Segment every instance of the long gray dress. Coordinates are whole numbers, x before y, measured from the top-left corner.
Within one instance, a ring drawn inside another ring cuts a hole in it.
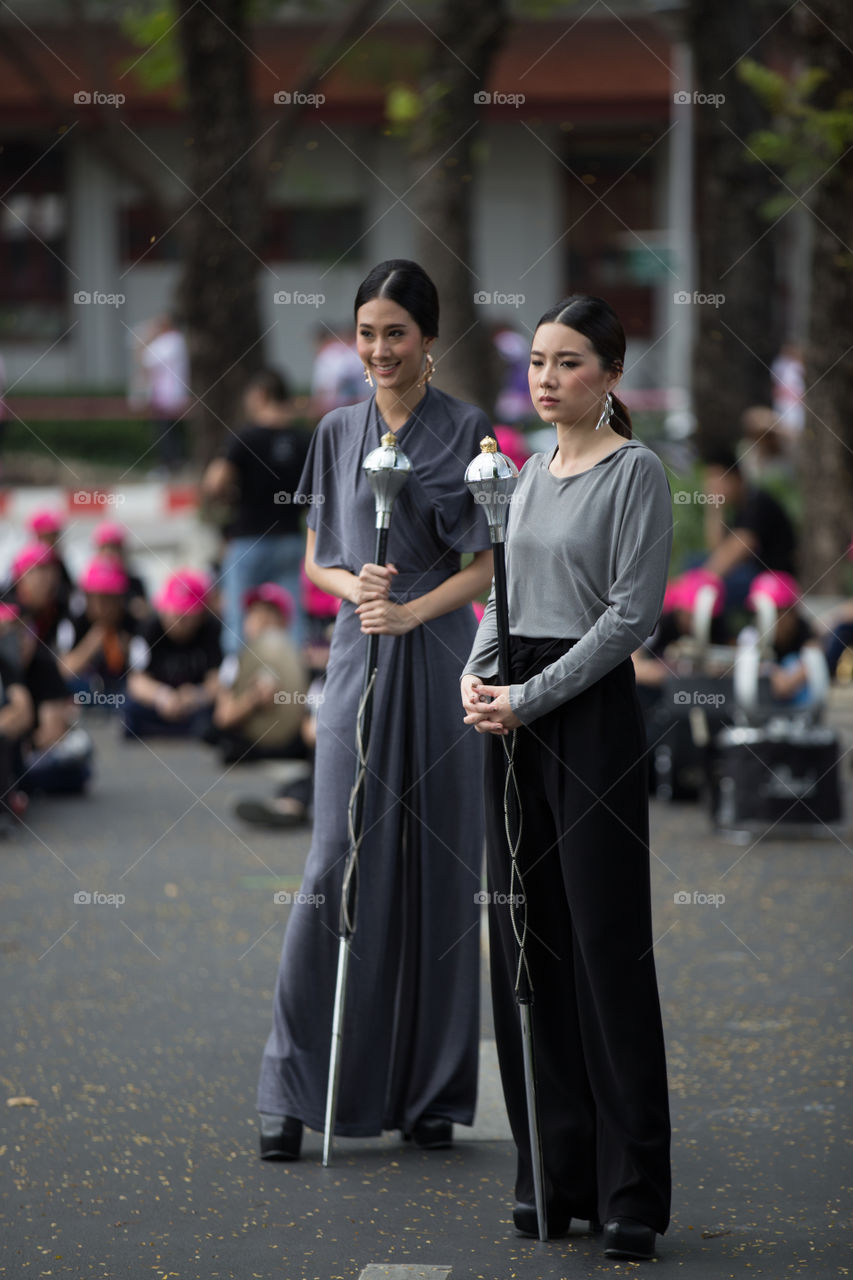
[[[336,1134],[368,1137],[393,1128],[409,1129],[425,1113],[470,1125],[475,1110],[479,1027],[479,892],[483,851],[481,742],[463,723],[457,684],[477,627],[469,604],[398,637],[381,636],[365,807],[365,835],[360,854],[357,930],[353,941],[345,1015]],[[302,883],[303,895],[325,895],[323,904],[294,903],[287,926],[274,996],[273,1023],[261,1065],[257,1110],[296,1117],[313,1129],[323,1130],[336,970],[342,876],[348,848],[347,809],[355,765],[355,729],[367,640],[351,603],[343,602],[335,625],[318,728],[315,767],[315,825]],[[390,595],[397,602],[423,595],[459,570],[461,552],[488,548],[488,525],[464,486],[464,471],[491,425],[479,410],[430,387],[397,437],[414,470],[393,508],[387,557],[399,570]],[[372,399],[328,414],[317,427],[301,482],[318,565],[358,571],[375,557],[375,501],[361,464],[386,429]]]

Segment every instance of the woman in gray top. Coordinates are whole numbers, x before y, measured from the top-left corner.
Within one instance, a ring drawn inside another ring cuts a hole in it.
[[[504,735],[517,730],[514,758],[523,814],[518,864],[523,876],[534,1003],[534,1036],[550,1235],[565,1234],[573,1216],[605,1225],[606,1255],[647,1259],[668,1223],[670,1198],[669,1123],[665,1056],[653,952],[649,875],[647,778],[643,722],[635,691],[631,654],[653,630],[661,611],[672,540],[672,504],[663,467],[654,453],[632,438],[629,413],[613,393],[623,368],[625,341],[621,324],[607,302],[577,295],[545,313],[534,334],[529,374],[530,395],[542,420],[557,426],[558,444],[552,455],[536,454],[525,463],[509,509],[506,541],[512,684],[497,686],[497,638],[493,592],[462,678],[465,720],[488,738],[486,814],[490,888],[491,973],[497,1038],[504,1091],[518,1153],[515,1222],[520,1232],[537,1234],[518,1018],[514,998],[517,957],[510,913],[510,863],[503,817]]]
[[[479,1027],[479,931],[477,927],[483,840],[481,745],[459,720],[454,692],[476,629],[471,602],[491,581],[492,563],[486,519],[463,484],[464,469],[491,425],[480,410],[429,385],[432,346],[439,329],[437,290],[419,265],[392,259],[373,269],[359,288],[355,304],[358,352],[377,392],[364,403],[337,409],[323,417],[313,437],[299,490],[307,509],[306,573],[319,588],[340,597],[317,728],[313,835],[300,894],[291,908],[275,990],[272,1026],[263,1056],[258,1092],[263,1159],[298,1157],[303,1125],[323,1130],[338,946],[337,936],[343,872],[349,842],[347,813],[355,766],[356,722],[368,632],[380,635],[359,869],[358,921],[352,950],[345,1012],[336,1134],[361,1137],[400,1127],[423,1147],[449,1146],[453,1122],[471,1124],[475,1105]],[[362,461],[390,429],[412,463],[412,475],[396,500],[389,530],[387,567],[375,564],[375,507]],[[471,563],[460,569],[462,552],[473,552]]]

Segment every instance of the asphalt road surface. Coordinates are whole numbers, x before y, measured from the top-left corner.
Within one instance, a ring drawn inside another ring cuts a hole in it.
[[[235,796],[273,786],[263,765],[223,770],[208,747],[120,743],[114,723],[90,717],[98,745],[98,771],[88,797],[34,802],[23,830],[0,847],[3,993],[1,1277],[145,1280],[279,1277],[285,1280],[438,1280],[551,1280],[657,1270],[684,1277],[841,1277],[853,1273],[850,1224],[850,997],[853,944],[851,838],[769,839],[738,846],[718,840],[698,806],[653,804],[655,934],[668,1047],[674,1128],[674,1220],[652,1264],[607,1261],[597,1240],[579,1234],[546,1245],[516,1237],[511,1220],[513,1154],[497,1083],[487,998],[483,1010],[482,1103],[477,1125],[446,1152],[420,1153],[391,1133],[378,1140],[339,1141],[333,1167],[320,1165],[321,1136],[309,1133],[298,1165],[264,1164],[258,1161],[254,1091],[288,905],[274,902],[275,890],[296,890],[309,838],[307,831],[282,836],[242,826],[231,814]]]

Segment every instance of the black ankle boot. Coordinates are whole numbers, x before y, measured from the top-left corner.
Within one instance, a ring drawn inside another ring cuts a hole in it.
[[[414,1125],[411,1136],[416,1146],[426,1150],[446,1148],[453,1146],[453,1129],[452,1122],[441,1117],[423,1116]]]
[[[560,1238],[568,1234],[571,1226],[572,1216],[568,1209],[556,1201],[548,1200],[546,1206],[548,1239]],[[520,1234],[534,1238],[539,1237],[538,1220],[535,1202],[517,1202],[513,1209],[513,1223]],[[603,1229],[601,1222],[596,1217],[588,1220],[588,1233],[599,1234]]]
[[[648,1260],[654,1256],[655,1248],[655,1233],[652,1228],[641,1222],[628,1218],[618,1218],[609,1220],[604,1228],[605,1256],[613,1258]]]
[[[302,1121],[292,1117],[260,1113],[260,1158],[266,1160],[295,1160],[299,1158],[303,1131]]]

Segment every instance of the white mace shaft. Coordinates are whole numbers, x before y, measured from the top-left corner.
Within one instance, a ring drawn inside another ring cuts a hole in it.
[[[346,983],[351,947],[351,939],[343,936],[339,938],[339,949],[330,1056],[329,1076],[325,1122],[323,1156],[322,1162],[324,1167],[329,1167],[333,1147],[334,1127],[339,1087],[342,1039],[342,1026],[345,1003]]]

